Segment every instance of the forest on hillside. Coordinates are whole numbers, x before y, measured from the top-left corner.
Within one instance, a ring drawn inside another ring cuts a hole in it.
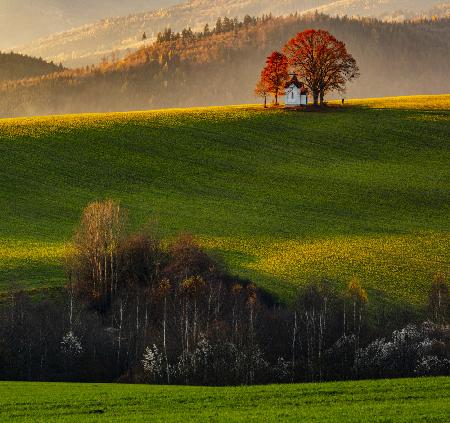
[[[443,0],[259,0],[166,0],[162,6],[161,0],[147,0],[146,7],[141,9],[143,13],[132,14],[125,16],[113,17],[120,8],[117,0],[108,2],[109,9],[102,9],[105,5],[104,0],[93,3],[82,0],[75,14],[71,13],[72,29],[61,32],[53,28],[50,36],[43,38],[32,37],[33,42],[17,47],[20,51],[30,55],[49,58],[68,67],[84,66],[99,62],[104,54],[114,51],[122,56],[142,46],[141,34],[145,31],[152,41],[159,32],[169,27],[179,32],[189,26],[199,32],[207,22],[211,27],[219,16],[237,17],[242,20],[245,15],[258,16],[268,15],[279,16],[287,16],[294,13],[307,14],[316,11],[332,16],[369,17],[391,22],[449,16],[450,4],[443,4]],[[6,36],[0,39],[0,48],[4,39],[25,35],[28,31],[4,31],[0,14],[0,33],[6,32]],[[55,17],[46,25],[34,24],[33,27],[42,26],[47,30],[54,27],[61,20]],[[136,10],[137,0],[132,0],[123,5],[121,9]],[[90,17],[90,24],[74,28],[80,20],[81,15]],[[19,19],[22,23],[27,12],[16,6],[21,11]],[[44,0],[48,2],[67,2],[67,0]],[[50,9],[44,7],[43,19]],[[160,4],[163,10],[151,10]],[[58,15],[67,16],[63,8]],[[98,18],[105,18],[96,22],[91,21]],[[15,0],[14,4],[22,2]],[[9,47],[14,44],[4,44]]]
[[[14,80],[18,80],[26,78],[36,77],[64,70],[61,65],[57,66],[52,62],[47,62],[40,58],[36,58],[25,55],[17,54],[12,52],[8,53],[4,53],[0,51],[0,82]]]
[[[214,28],[205,27],[204,31],[196,33],[188,28],[178,34],[167,29],[155,42],[120,60],[114,57],[105,58],[101,64],[32,79],[3,83],[0,87],[0,116],[6,117],[13,116],[102,111],[119,111],[142,109],[247,103],[256,101],[253,95],[254,87],[266,58],[273,50],[279,50],[297,33],[309,28],[318,28],[327,30],[344,42],[360,68],[361,77],[349,86],[345,97],[370,97],[449,92],[448,72],[450,68],[450,19],[397,23],[387,23],[372,19],[332,18],[318,13],[308,16],[246,18],[241,22],[236,19],[219,19]]]

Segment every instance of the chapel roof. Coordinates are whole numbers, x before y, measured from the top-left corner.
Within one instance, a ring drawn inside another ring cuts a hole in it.
[[[287,88],[291,86],[291,85],[295,85],[298,88],[303,88],[304,86],[304,84],[298,80],[297,76],[294,74],[291,80],[286,84],[285,88]]]
[[[308,94],[308,90],[302,82],[298,80],[297,76],[294,74],[292,78],[285,86],[285,88],[289,88],[292,84],[293,85],[299,89],[301,95],[306,95]]]

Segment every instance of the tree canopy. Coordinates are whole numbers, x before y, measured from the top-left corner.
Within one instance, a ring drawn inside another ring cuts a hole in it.
[[[337,90],[341,92],[345,90],[346,83],[359,76],[359,69],[353,56],[348,53],[346,46],[343,42],[338,40],[331,34],[327,31],[310,29],[299,33],[287,43],[284,49],[290,67],[299,74],[301,78],[310,89],[312,93],[315,106],[319,101],[323,104],[325,95],[331,91]]]
[[[275,51],[267,58],[265,67],[262,72],[261,78],[261,82],[266,88],[268,92],[274,95],[275,99],[275,105],[278,105],[278,99],[279,95],[284,93],[284,87],[289,78],[288,67],[288,62],[286,56],[279,52]]]

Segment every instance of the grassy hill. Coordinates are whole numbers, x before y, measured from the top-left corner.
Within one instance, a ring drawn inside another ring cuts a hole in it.
[[[373,295],[418,304],[423,303],[433,274],[438,271],[448,272],[450,259],[450,195],[448,175],[450,127],[450,100],[448,96],[398,98],[360,101],[351,106],[331,108],[328,112],[291,112],[280,109],[264,110],[258,106],[248,106],[0,120],[0,286],[39,288],[62,285],[64,281],[61,258],[84,206],[90,201],[112,197],[129,210],[133,225],[137,228],[150,221],[156,222],[166,237],[185,230],[198,235],[203,245],[220,256],[233,272],[252,279],[284,299],[289,298],[299,286],[313,276],[330,276],[344,283],[355,274]]]
[[[201,387],[163,387],[139,385],[126,385],[31,383],[0,383],[0,418],[2,422],[15,421],[69,422],[76,421],[90,422],[107,421],[131,422],[144,421],[222,421],[226,422],[277,421],[359,422],[363,420],[396,422],[445,421],[450,412],[450,378],[422,378],[416,379],[365,381],[299,385],[274,385],[270,386],[213,388]]]

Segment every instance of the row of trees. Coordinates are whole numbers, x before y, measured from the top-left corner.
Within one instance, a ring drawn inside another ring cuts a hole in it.
[[[174,32],[170,27],[157,34],[156,42],[161,43],[182,40],[189,41],[211,36],[212,35],[223,34],[248,28],[272,19],[272,15],[265,16],[258,18],[246,15],[242,21],[237,18],[219,17],[216,22],[215,26],[211,28],[209,24],[205,24],[203,31],[199,32],[195,32],[189,27],[184,29],[180,32]],[[145,32],[142,39],[147,39]]]
[[[368,294],[357,279],[352,279],[345,288],[336,282],[325,279],[308,282],[288,308],[248,281],[229,275],[220,264],[203,251],[190,235],[180,235],[166,246],[149,232],[129,234],[126,213],[113,201],[91,203],[85,210],[75,237],[72,251],[67,258],[68,282],[66,291],[36,301],[25,293],[13,293],[0,304],[0,379],[152,382],[153,383],[218,385],[305,381],[318,381],[367,377],[387,377],[450,374],[449,294],[444,275],[436,276],[430,292],[429,322],[418,325],[408,313],[400,313],[398,309],[368,314]]]
[[[285,87],[289,80],[289,69],[295,72],[310,90],[313,97],[314,105],[324,105],[324,96],[332,91],[344,92],[346,84],[359,76],[359,69],[353,56],[347,52],[345,44],[337,39],[327,31],[310,29],[297,34],[285,46],[282,53],[275,51],[268,57],[255,91],[256,95],[265,98],[265,108],[267,97],[271,93],[275,99],[275,105],[278,105],[278,96],[284,93]]]

